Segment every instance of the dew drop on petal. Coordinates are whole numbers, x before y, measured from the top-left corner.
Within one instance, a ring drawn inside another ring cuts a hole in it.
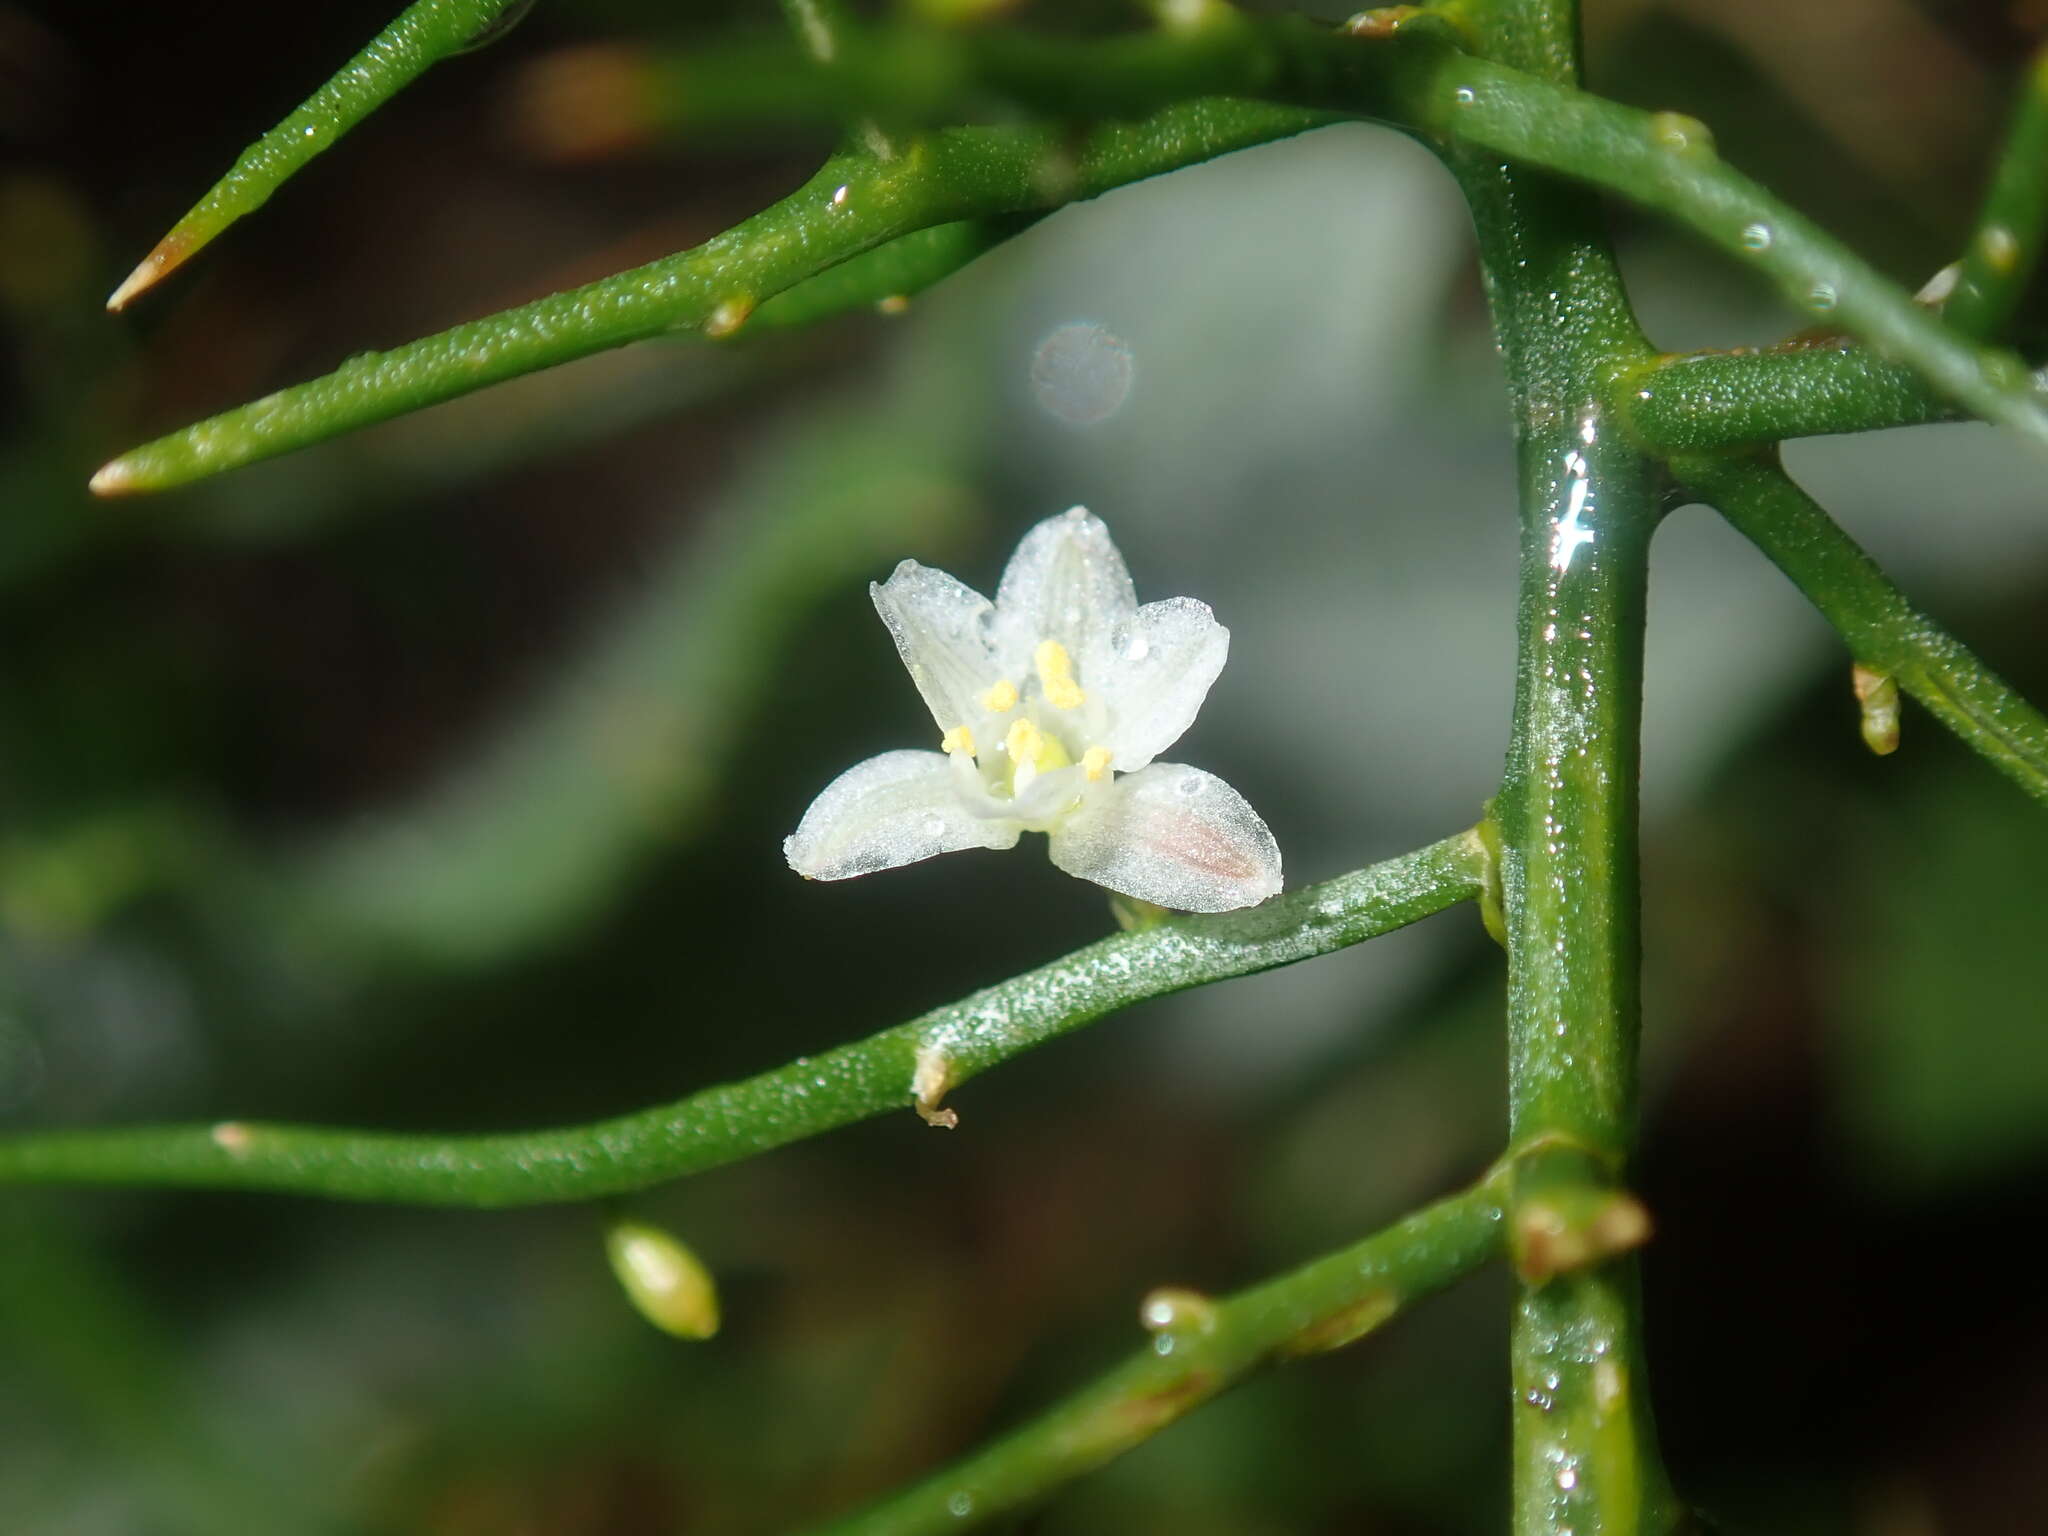
[[[1476,93],[1471,87],[1461,86],[1455,89],[1453,93],[1453,99],[1459,106],[1470,106],[1476,101]]]
[[[1186,798],[1193,798],[1200,795],[1204,788],[1204,781],[1201,775],[1192,773],[1183,776],[1175,785],[1177,793]]]
[[[1774,232],[1768,224],[1759,222],[1749,224],[1742,229],[1738,238],[1741,245],[1747,250],[1761,252],[1769,249],[1774,242]]]
[[[1807,296],[1808,306],[1816,312],[1825,313],[1832,311],[1838,302],[1838,296],[1835,288],[1826,282],[1813,285]]]
[[[936,839],[944,836],[947,830],[947,824],[944,819],[936,816],[926,817],[923,823],[923,830],[926,836]]]
[[[1039,404],[1053,417],[1072,426],[1093,426],[1115,414],[1124,405],[1134,382],[1135,364],[1130,347],[1120,338],[1098,323],[1075,319],[1055,327],[1037,345],[1030,364],[1030,382]]]
[[[956,1518],[965,1519],[974,1512],[975,1502],[972,1494],[964,1490],[951,1493],[947,1501],[948,1513]]]

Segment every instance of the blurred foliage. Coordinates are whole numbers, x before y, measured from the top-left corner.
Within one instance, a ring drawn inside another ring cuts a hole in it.
[[[1026,855],[915,868],[857,890],[803,887],[776,847],[822,779],[920,718],[860,584],[909,554],[986,583],[1019,528],[1084,498],[1119,528],[1147,596],[1197,592],[1237,631],[1202,756],[1272,814],[1293,871],[1313,879],[1452,829],[1488,790],[1503,732],[1513,532],[1488,333],[1442,189],[1386,135],[1322,135],[1060,214],[912,309],[715,351],[677,341],[594,360],[148,504],[93,506],[82,485],[110,450],[395,340],[700,240],[798,181],[825,146],[802,135],[540,165],[503,126],[519,61],[624,32],[689,42],[752,11],[628,1],[542,8],[492,51],[444,64],[128,318],[101,315],[103,293],[234,154],[389,17],[376,2],[291,11],[237,1],[200,9],[0,3],[0,1124],[11,1127],[244,1114],[448,1130],[560,1122],[635,1107],[873,1030],[1106,931],[1100,903]],[[6,1198],[0,1240],[0,1521],[10,1533],[774,1531],[858,1500],[977,1442],[1132,1346],[1136,1297],[1162,1281],[1225,1289],[1348,1239],[1479,1168],[1499,1138],[1498,966],[1476,924],[1455,924],[1144,1010],[970,1087],[948,1138],[903,1114],[635,1201],[717,1274],[726,1325],[703,1345],[656,1335],[618,1293],[592,1212],[414,1213],[229,1196]],[[2003,1242],[2048,1166],[2048,953],[2029,858],[2048,838],[2031,805],[1909,710],[1895,758],[1861,747],[1846,665],[1764,569],[1680,521],[1662,537],[1650,712],[1648,1314],[1673,1471],[1734,1529],[1879,1535],[2026,1530],[2048,1431],[2048,1311]],[[1848,0],[1788,8],[1620,1],[1590,7],[1595,87],[1708,120],[1727,155],[1910,282],[1949,258],[1966,226],[2031,17],[2004,5]],[[1032,1530],[1486,1532],[1503,1506],[1502,1293],[1491,1280],[1444,1297],[1364,1348],[1258,1381],[1064,1496]],[[1844,521],[2026,693],[2048,695],[2048,553],[2035,468],[1968,427],[1839,451]],[[1661,345],[1741,345],[1786,327],[1749,281],[1669,237],[1636,230],[1624,254]],[[1027,382],[1035,340],[1077,316],[1125,336],[1138,368],[1131,408],[1088,428],[1040,412]]]

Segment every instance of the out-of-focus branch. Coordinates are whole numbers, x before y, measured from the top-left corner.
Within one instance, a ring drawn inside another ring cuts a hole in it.
[[[247,1122],[48,1133],[0,1140],[0,1183],[77,1183],[267,1189],[335,1198],[437,1205],[496,1207],[584,1199],[647,1187],[912,1104],[933,1117],[944,1092],[1002,1061],[1139,1001],[1325,954],[1404,926],[1478,894],[1486,857],[1476,833],[1468,833],[1234,914],[1179,917],[1142,931],[1118,934],[949,1006],[828,1053],[615,1120],[533,1133],[456,1137],[397,1135]]]

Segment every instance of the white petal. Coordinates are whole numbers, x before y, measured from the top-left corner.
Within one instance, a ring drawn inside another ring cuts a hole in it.
[[[1182,911],[1221,911],[1254,905],[1282,889],[1281,856],[1270,830],[1239,793],[1218,777],[1190,767],[1160,763],[1115,781],[1108,792],[1077,810],[1050,837],[1050,857],[1059,868],[1120,893]]]
[[[1026,534],[1003,572],[996,599],[998,644],[1006,662],[1028,661],[1040,641],[1053,638],[1065,646],[1076,665],[1082,688],[1094,686],[1090,675],[1109,653],[1111,630],[1129,623],[1138,609],[1129,573],[1104,524],[1083,508],[1079,507],[1039,523]]]
[[[977,847],[1000,849],[1015,846],[1020,830],[1014,822],[982,819],[971,814],[963,803],[947,756],[934,752],[898,750],[867,759],[840,775],[811,803],[795,833],[784,841],[784,853],[791,867],[809,879],[836,880],[900,866],[948,852]]]
[[[941,732],[980,719],[978,699],[1000,676],[992,647],[993,608],[988,600],[947,573],[905,559],[885,584],[871,584],[871,596],[910,674]]]
[[[1112,659],[1096,687],[1111,711],[1111,723],[1102,743],[1114,753],[1113,766],[1124,773],[1140,769],[1179,738],[1193,721],[1227,657],[1230,631],[1216,621],[1207,604],[1182,596],[1144,605],[1125,629],[1112,635]]]

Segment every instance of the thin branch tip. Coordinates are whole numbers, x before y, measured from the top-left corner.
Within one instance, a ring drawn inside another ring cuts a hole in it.
[[[135,493],[139,489],[134,472],[126,458],[117,458],[102,466],[89,480],[88,488],[95,496],[106,499]]]
[[[152,288],[180,266],[197,248],[190,240],[174,232],[162,239],[137,265],[107,298],[105,308],[110,313],[119,313],[136,297]]]

